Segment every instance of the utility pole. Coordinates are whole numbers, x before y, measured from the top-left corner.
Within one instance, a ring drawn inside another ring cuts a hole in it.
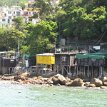
[[[17,48],[18,54],[17,54],[19,58],[20,53],[19,50],[20,47],[19,44],[19,37],[18,39],[18,47]]]

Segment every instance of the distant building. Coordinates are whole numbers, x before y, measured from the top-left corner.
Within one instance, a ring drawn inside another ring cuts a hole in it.
[[[58,4],[60,0],[50,0],[52,4]]]
[[[10,6],[12,7],[4,6],[0,7],[0,26],[3,27],[8,26],[12,26],[13,22],[13,19],[17,17],[21,17],[19,16],[23,17],[25,23],[32,22],[34,24],[35,24],[40,21],[39,17],[35,18],[32,17],[36,14],[38,15],[38,10],[37,10],[32,7],[34,5],[32,4],[33,0],[32,2],[28,2],[28,3],[25,9],[21,9],[23,8],[20,6]]]
[[[35,24],[40,21],[39,14],[38,15],[39,10],[38,9],[34,7],[34,0],[29,0],[28,4],[26,4],[26,6],[24,10],[23,9],[23,14],[24,20],[26,23],[31,22],[34,24]],[[38,16],[39,17],[34,17],[34,15]]]
[[[15,17],[22,16],[22,8],[19,6],[14,6],[10,7],[4,6],[5,7],[0,7],[0,26],[8,26],[13,24],[13,21],[12,21]]]

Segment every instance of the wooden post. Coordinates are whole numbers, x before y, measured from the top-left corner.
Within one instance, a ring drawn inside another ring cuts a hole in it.
[[[85,68],[87,67],[85,66],[84,65],[83,72],[83,77],[86,77],[86,73],[84,72],[86,72]]]
[[[89,72],[89,67],[88,65],[87,77],[89,78],[90,70]]]
[[[77,65],[76,76],[78,75],[78,67]]]
[[[101,65],[100,67],[100,77],[104,76],[103,75],[103,69]]]

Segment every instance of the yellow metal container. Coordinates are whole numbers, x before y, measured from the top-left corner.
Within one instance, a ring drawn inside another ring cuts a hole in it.
[[[37,54],[36,57],[36,63],[39,64],[47,64],[48,65],[55,64],[55,58],[54,54],[46,53],[48,54]]]

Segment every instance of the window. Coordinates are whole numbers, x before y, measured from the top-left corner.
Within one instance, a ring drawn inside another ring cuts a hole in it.
[[[20,12],[18,11],[16,12],[17,16],[20,16]]]
[[[10,19],[11,19],[11,16],[7,17]]]
[[[11,14],[11,11],[8,11],[8,14]]]
[[[5,21],[5,19],[2,19],[2,21]]]
[[[10,19],[8,19],[8,23],[10,23]]]

